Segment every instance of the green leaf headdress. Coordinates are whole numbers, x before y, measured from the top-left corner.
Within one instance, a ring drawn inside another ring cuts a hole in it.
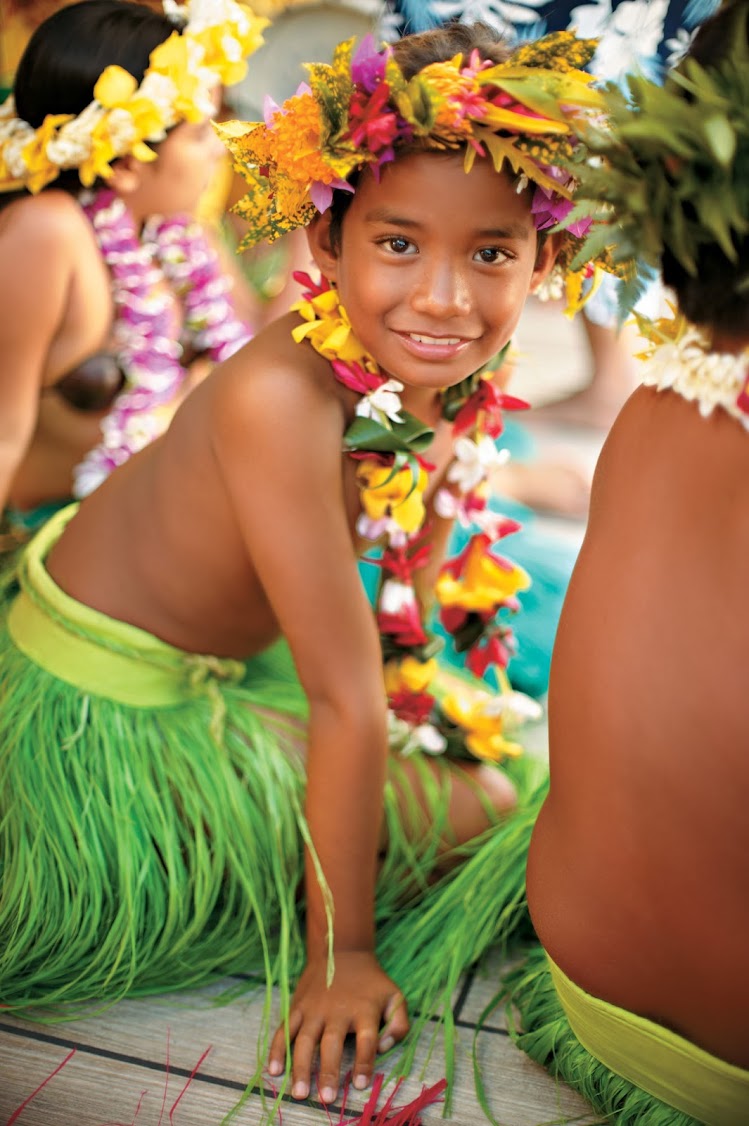
[[[576,217],[590,216],[600,222],[585,243],[582,256],[597,252],[602,242],[609,245],[612,260],[628,278],[623,304],[631,308],[638,295],[645,272],[659,269],[666,248],[688,275],[697,276],[700,247],[709,244],[720,246],[729,263],[738,264],[737,243],[749,230],[749,50],[747,46],[748,4],[736,3],[725,13],[731,28],[723,33],[726,48],[720,60],[706,67],[688,56],[661,87],[641,77],[629,77],[627,94],[614,87],[605,88],[606,122],[583,129],[586,149],[580,149]],[[738,276],[737,290],[749,294],[749,275]]]

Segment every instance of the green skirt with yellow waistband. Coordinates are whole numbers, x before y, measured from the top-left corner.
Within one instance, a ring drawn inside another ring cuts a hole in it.
[[[299,895],[303,872],[303,742],[307,705],[286,646],[282,643],[246,662],[187,654],[134,627],[111,619],[69,598],[51,581],[43,562],[73,510],[55,515],[23,553],[14,581],[0,602],[0,1005],[28,1016],[78,1015],[89,1003],[194,986],[231,973],[259,974],[266,986],[281,985],[283,1001],[304,957]],[[394,757],[384,800],[390,846],[378,882],[378,957],[409,1000],[415,1032],[432,1013],[450,1021],[449,996],[464,968],[525,923],[524,874],[529,833],[543,792],[543,766],[523,758],[511,767],[519,793],[519,809],[464,849],[463,863],[435,884],[429,882],[446,813],[446,791],[432,781],[433,814],[415,848],[400,827],[392,782],[400,766]]]

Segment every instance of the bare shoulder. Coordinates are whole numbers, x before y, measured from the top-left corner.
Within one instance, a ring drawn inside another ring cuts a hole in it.
[[[294,342],[290,332],[298,320],[292,313],[273,322],[223,365],[213,388],[214,417],[221,431],[233,429],[238,424],[268,433],[287,434],[298,429],[314,427],[315,420],[326,426],[333,425],[343,430],[346,410],[345,396],[334,378],[329,364],[307,344]]]
[[[0,244],[3,248],[22,245],[27,253],[37,247],[50,251],[56,248],[65,248],[72,252],[80,242],[81,236],[91,242],[92,236],[88,222],[78,202],[65,192],[52,190],[16,200],[0,211]]]

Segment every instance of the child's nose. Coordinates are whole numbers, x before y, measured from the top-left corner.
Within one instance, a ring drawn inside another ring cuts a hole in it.
[[[412,306],[416,312],[443,319],[463,315],[470,311],[470,291],[462,271],[452,260],[442,259],[437,261],[425,262],[412,295]]]

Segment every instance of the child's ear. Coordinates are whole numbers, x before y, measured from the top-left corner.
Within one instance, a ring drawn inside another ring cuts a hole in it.
[[[324,277],[331,283],[336,283],[337,263],[337,256],[331,237],[331,215],[329,210],[324,213],[316,215],[306,229],[309,250],[316,265]]]
[[[547,236],[538,253],[531,279],[530,288],[530,293],[535,293],[552,270],[561,247],[565,232],[556,232]]]
[[[142,178],[143,163],[137,160],[131,155],[127,155],[116,160],[111,167],[111,174],[108,180],[108,184],[120,197],[126,197],[133,194],[140,186]]]

